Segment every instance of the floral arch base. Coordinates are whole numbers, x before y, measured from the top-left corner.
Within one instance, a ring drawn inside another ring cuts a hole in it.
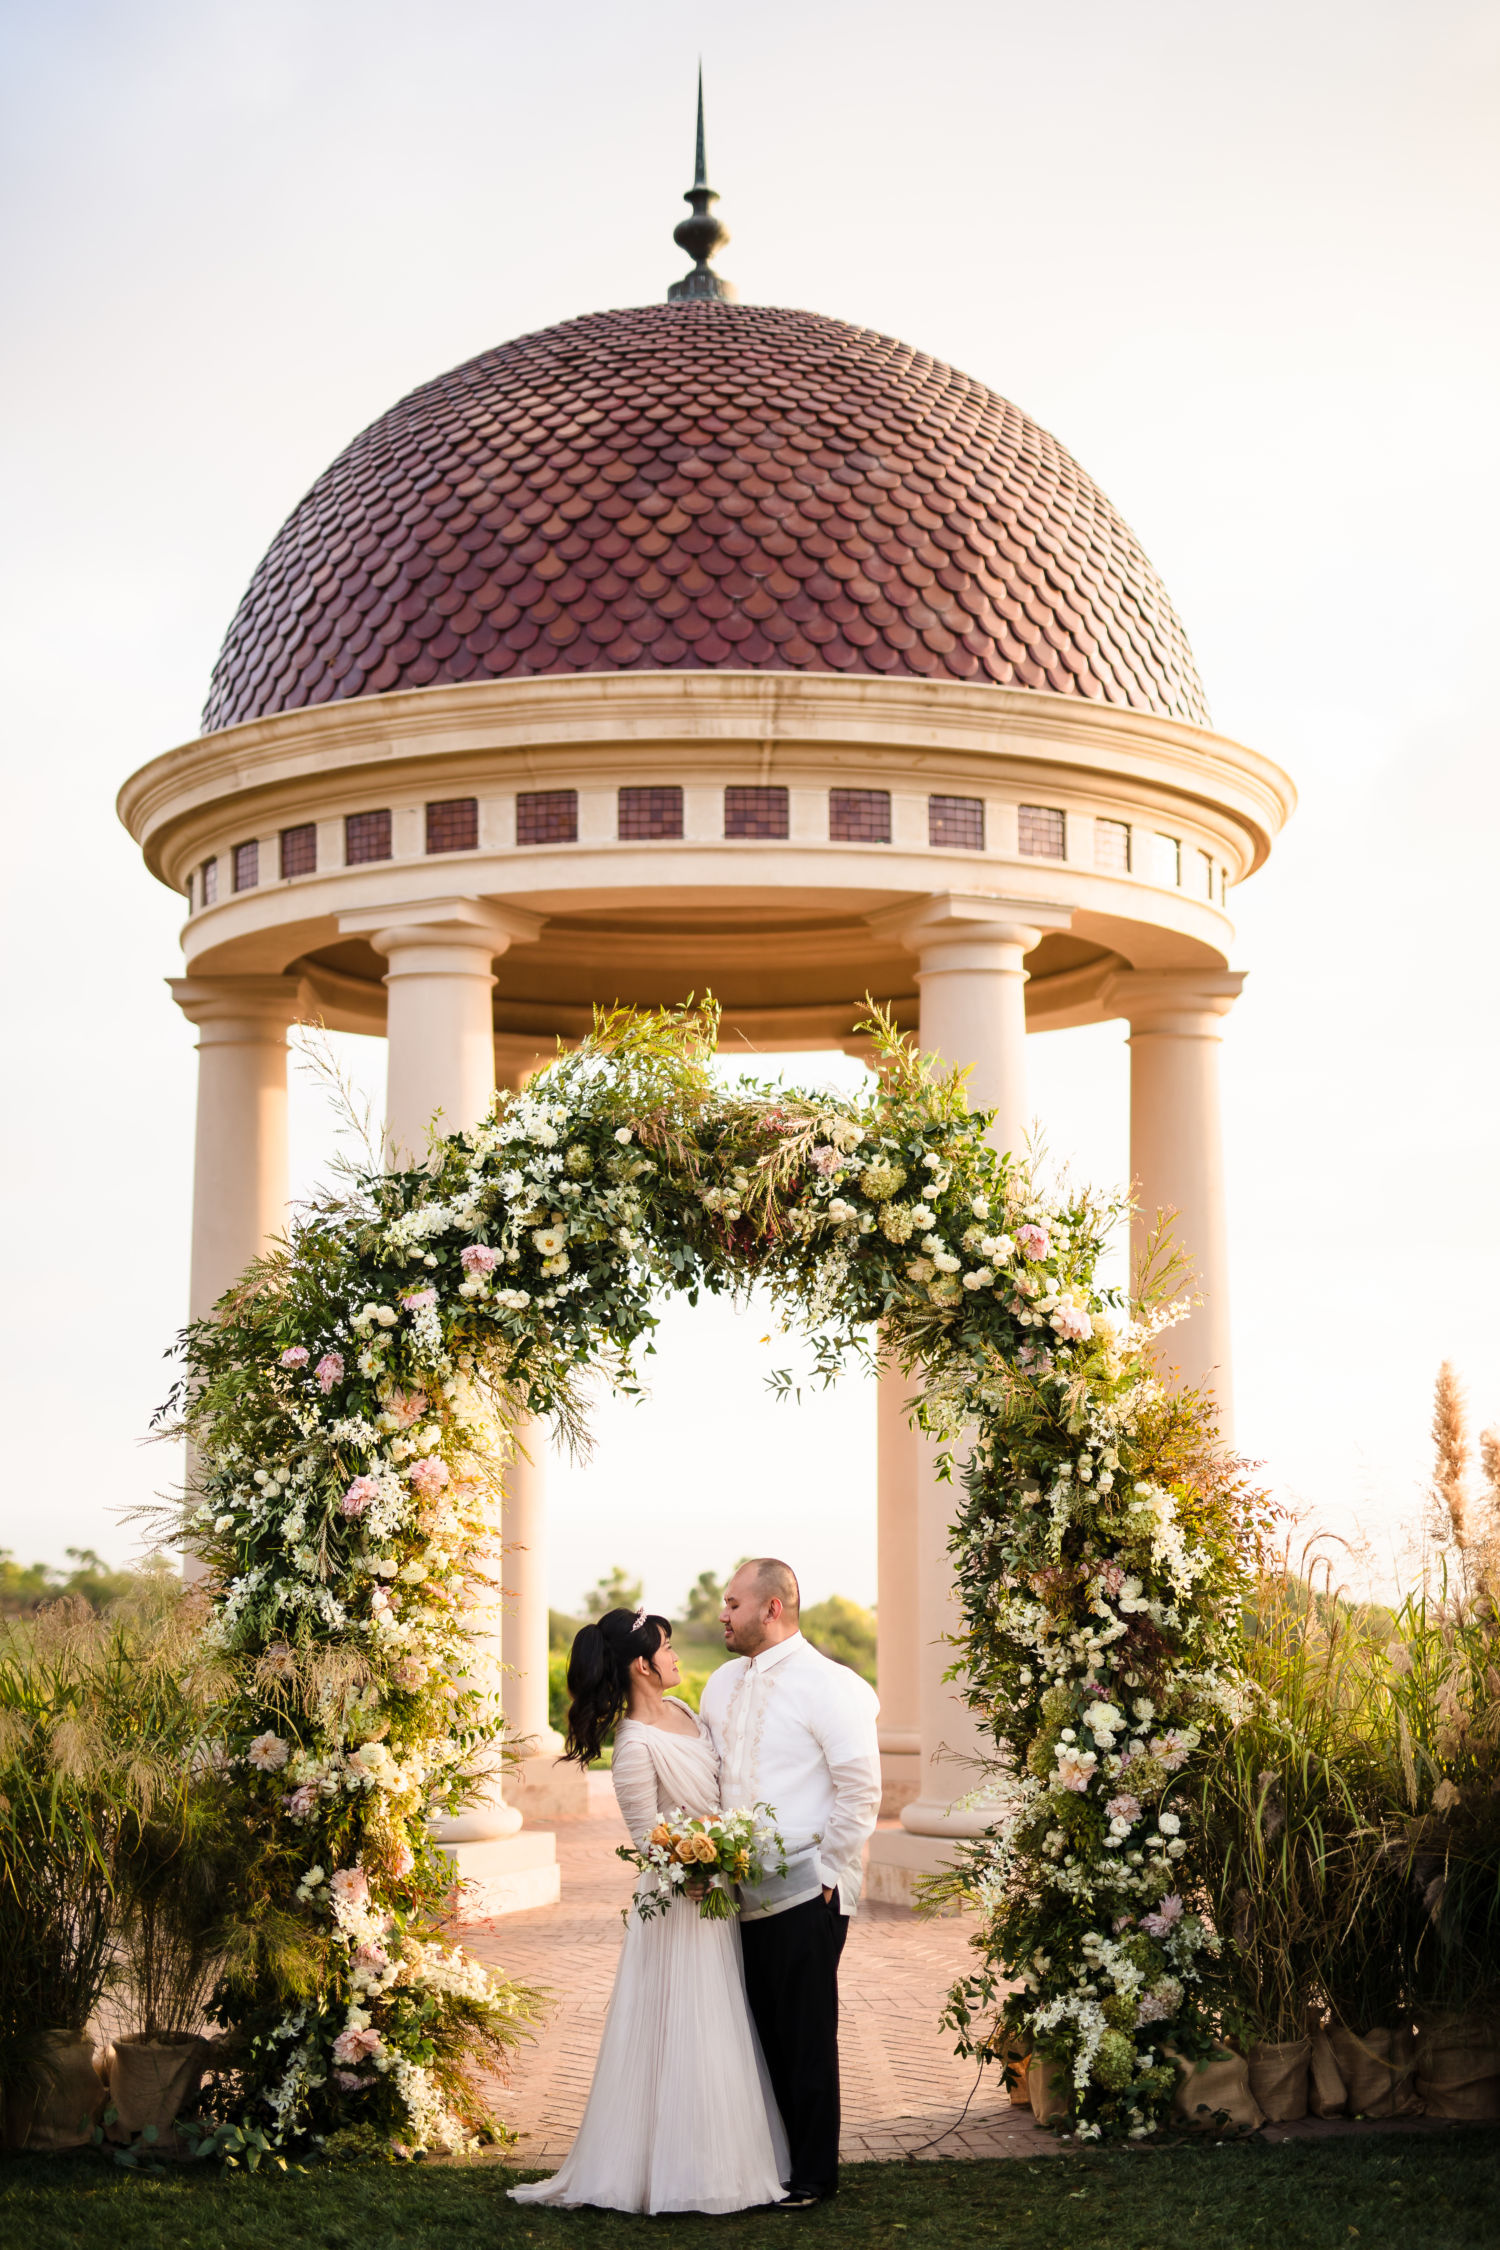
[[[1214,1937],[1202,1912],[1184,1785],[1243,1693],[1232,1665],[1234,1607],[1245,1569],[1243,1508],[1202,1399],[1165,1388],[1149,1353],[1166,1313],[1123,1308],[1096,1276],[1117,1205],[1065,1189],[1046,1198],[1024,1165],[991,1149],[961,1087],[876,1018],[881,1070],[867,1101],[831,1101],[717,1082],[713,1012],[616,1013],[475,1129],[435,1141],[419,1169],[365,1172],[295,1217],[285,1241],[189,1333],[179,1423],[196,1448],[187,1537],[209,1566],[207,1633],[235,1682],[222,1753],[225,1956],[214,2012],[233,2035],[225,2114],[280,2147],[361,2126],[406,2151],[455,2141],[484,2124],[473,2072],[526,2032],[539,2003],[442,1940],[450,1866],[431,1838],[431,1817],[469,1802],[501,1723],[474,1626],[492,1584],[500,1466],[520,1417],[544,1414],[577,1440],[590,1368],[625,1386],[662,1292],[766,1285],[828,1374],[872,1344],[909,1373],[919,1424],[947,1445],[956,1485],[952,1545],[962,1606],[954,1667],[995,1751],[996,1823],[944,1884],[976,1910],[976,1972],[951,1995],[950,2020],[972,2053],[997,2056],[1016,2033],[1065,2064],[1075,2123],[1085,2134],[1146,2132],[1171,2106],[1176,2054],[1207,2050],[1212,2029]]]

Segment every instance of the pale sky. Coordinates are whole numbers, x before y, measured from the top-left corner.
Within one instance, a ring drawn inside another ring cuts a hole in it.
[[[1224,1044],[1240,1441],[1317,1520],[1389,1547],[1416,1518],[1432,1375],[1453,1356],[1483,1420],[1500,1420],[1495,874],[1500,765],[1495,709],[1500,7],[1461,0],[1163,0],[1034,8],[955,0],[933,15],[885,0],[779,0],[689,16],[656,0],[544,10],[503,0],[193,0],[15,6],[4,12],[4,541],[7,1097],[4,1107],[6,1459],[0,1541],[29,1561],[84,1542],[123,1558],[134,1537],[118,1515],[164,1480],[166,1457],[140,1447],[186,1295],[194,1052],[162,981],[177,966],[178,903],[146,874],[112,807],[126,773],[194,732],[216,646],[280,519],[349,437],[414,385],[502,339],[593,309],[657,299],[686,263],[669,239],[690,174],[693,71],[702,37],[712,173],[734,240],[719,262],[749,300],[809,307],[896,334],[1010,395],[1072,450],[1135,528],[1185,620],[1218,726],[1289,768],[1303,804],[1267,868],[1232,898],[1248,985]],[[870,1400],[854,1390],[791,1412],[763,1400],[763,1320],[726,1335],[707,1317],[674,1321],[649,1410],[604,1412],[593,1466],[555,1475],[554,1598],[563,1602],[617,1560],[670,1607],[698,1569],[782,1544],[815,1593],[874,1594]],[[1033,1039],[1032,1100],[1054,1149],[1106,1182],[1127,1171],[1123,1026]],[[309,1086],[296,1102],[299,1178],[326,1163],[330,1125]]]

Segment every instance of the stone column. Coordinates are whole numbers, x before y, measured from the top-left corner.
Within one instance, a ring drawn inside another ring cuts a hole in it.
[[[475,1125],[488,1111],[494,1096],[493,961],[515,943],[534,942],[543,924],[537,916],[467,898],[419,901],[340,915],[340,933],[364,936],[387,961],[387,1143],[396,1161],[420,1159],[433,1126],[447,1134]]]
[[[189,1297],[190,1318],[205,1318],[234,1281],[283,1229],[288,1195],[287,1032],[306,1010],[310,996],[301,981],[278,976],[215,976],[168,979],[174,999],[199,1033]],[[204,1575],[196,1553],[183,1550],[183,1576],[191,1581]],[[189,1446],[183,1474],[189,1490],[194,1479],[193,1454]]]
[[[893,1817],[921,1793],[920,1671],[918,1599],[918,1495],[924,1440],[908,1423],[905,1407],[916,1383],[891,1362],[881,1366],[877,1397],[877,1678],[880,1707],[879,1734],[883,1783],[881,1814]]]
[[[243,1270],[284,1227],[288,1192],[287,1031],[306,1010],[308,994],[300,980],[277,976],[213,976],[168,980],[175,1001],[199,1032],[189,1315],[203,1318]]]
[[[538,917],[464,898],[447,898],[360,910],[340,916],[341,934],[365,936],[388,963],[386,1144],[394,1164],[420,1159],[432,1130],[448,1134],[478,1124],[488,1112],[494,1098],[493,962],[514,943],[534,940],[542,927]],[[464,1813],[436,1823],[436,1833],[466,1884],[459,1917],[475,1919],[552,1903],[561,1895],[554,1836],[544,1831],[521,1832],[523,1816],[498,1777]],[[503,1662],[503,1632],[492,1618],[478,1637],[478,1651],[496,1663]]]
[[[504,1502],[504,1603],[499,1636],[505,1671],[504,1692],[508,1734],[522,1751],[521,1763],[508,1778],[508,1787],[529,1819],[588,1812],[588,1776],[574,1764],[559,1763],[564,1738],[549,1722],[549,1617],[547,1551],[547,1426],[542,1419],[527,1417],[517,1431],[517,1448],[506,1471]],[[499,1084],[516,1091],[550,1058],[550,1044],[496,1037],[496,1067]]]
[[[880,916],[880,922],[917,956],[921,1049],[967,1069],[970,1105],[995,1111],[990,1138],[1000,1150],[1022,1150],[1028,1122],[1025,1062],[1025,958],[1046,930],[1066,928],[1070,910],[1047,903],[947,892]],[[870,1896],[910,1904],[917,1880],[945,1865],[952,1841],[983,1832],[990,1815],[950,1809],[981,1784],[982,1738],[955,1684],[942,1678],[954,1653],[946,1638],[961,1622],[947,1540],[956,1498],[955,1487],[938,1481],[934,1441],[909,1433],[915,1503],[913,1524],[918,1755],[918,1792],[900,1808],[901,1832],[879,1831],[869,1847]]]
[[[1242,988],[1244,972],[1182,969],[1118,972],[1104,989],[1104,1005],[1129,1020],[1131,1060],[1131,1169],[1139,1204],[1132,1232],[1132,1255],[1138,1259],[1160,1215],[1172,1215],[1173,1240],[1193,1259],[1193,1287],[1203,1298],[1186,1321],[1161,1338],[1161,1362],[1177,1369],[1186,1383],[1207,1385],[1217,1400],[1221,1430],[1233,1435],[1232,1351],[1219,1078],[1220,1025]]]

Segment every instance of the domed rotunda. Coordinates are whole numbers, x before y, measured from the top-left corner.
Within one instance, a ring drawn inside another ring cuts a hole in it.
[[[1284,773],[1213,730],[1186,636],[1154,568],[1108,500],[1051,435],[986,386],[889,337],[807,312],[742,305],[708,263],[723,235],[701,158],[698,172],[678,238],[696,261],[667,303],[583,317],[493,349],[414,391],[354,440],[291,513],[249,584],[214,671],[200,735],[130,777],[119,810],[154,874],[187,902],[175,998],[200,1037],[191,1309],[202,1314],[284,1221],[288,1027],[302,1019],[388,1038],[388,1137],[417,1149],[435,1113],[457,1128],[589,1025],[594,1003],[668,1004],[712,990],[728,1049],[868,1051],[855,1026],[871,993],[930,1049],[971,1068],[971,1096],[1011,1146],[1027,1129],[1026,1033],[1123,1018],[1131,1047],[1131,1160],[1144,1214],[1173,1208],[1205,1295],[1173,1353],[1229,1407],[1229,1328],[1216,1070],[1221,1022],[1239,991],[1227,897],[1264,859],[1295,798]],[[888,1799],[905,1824],[872,1844],[871,1894],[900,1900],[976,1817],[955,1812],[968,1719],[942,1676],[950,1600],[945,1490],[902,1418],[899,1375],[880,1391],[880,1688]],[[518,1791],[469,1817],[453,1840],[492,1912],[557,1895],[550,1839],[534,1819],[570,1803],[547,1724],[543,1455],[512,1476],[504,1640],[512,1731],[535,1744]]]

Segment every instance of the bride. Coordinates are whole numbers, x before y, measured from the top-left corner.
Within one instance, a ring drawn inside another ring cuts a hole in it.
[[[746,2000],[738,1919],[703,1920],[691,1898],[680,1894],[663,1914],[645,1922],[631,1909],[588,2102],[574,2146],[556,2175],[509,2191],[521,2203],[600,2206],[638,2214],[686,2210],[719,2213],[778,2202],[788,2173],[786,2141]],[[574,1641],[567,1675],[571,1695],[566,1754],[587,1768],[614,1724],[612,1779],[621,1813],[638,1849],[663,1813],[682,1808],[696,1815],[720,1810],[718,1762],[706,1730],[686,1702],[668,1693],[681,1679],[666,1618],[620,1609],[581,1629]]]

